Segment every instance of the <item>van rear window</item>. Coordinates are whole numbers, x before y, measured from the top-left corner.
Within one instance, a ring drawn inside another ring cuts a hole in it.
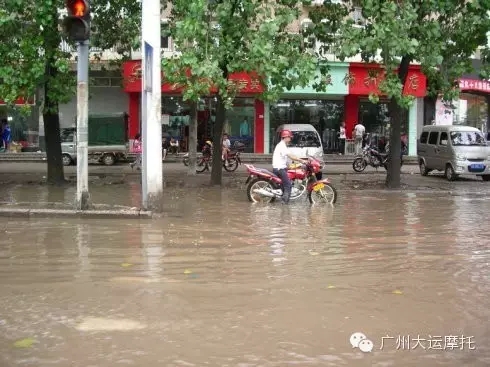
[[[425,131],[427,132],[422,132],[422,133],[420,137],[420,143],[425,144],[427,143],[429,132]]]

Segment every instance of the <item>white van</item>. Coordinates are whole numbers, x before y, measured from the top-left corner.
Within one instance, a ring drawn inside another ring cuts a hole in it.
[[[280,134],[282,130],[289,130],[293,133],[293,137],[289,146],[290,152],[300,158],[306,158],[311,156],[317,159],[321,162],[324,162],[323,155],[323,148],[320,136],[316,129],[311,124],[283,124],[276,129],[276,133],[274,137],[272,151],[281,140]]]

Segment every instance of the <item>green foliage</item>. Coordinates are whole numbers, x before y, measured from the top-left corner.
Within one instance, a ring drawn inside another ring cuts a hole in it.
[[[37,87],[47,85],[50,100],[59,103],[66,103],[74,96],[76,85],[75,75],[71,67],[71,53],[61,51],[60,44],[63,39],[73,46],[66,38],[62,30],[60,10],[65,8],[64,0],[46,0],[42,2],[32,2],[16,0],[0,0],[0,58],[2,62],[0,66],[0,97],[11,104],[20,96],[33,96]],[[141,3],[133,0],[92,0],[91,5],[93,17],[92,24],[91,46],[106,49],[116,47],[122,58],[128,57],[132,48],[139,46],[141,15]],[[56,71],[48,74],[48,69]]]
[[[355,11],[348,2],[337,4],[325,3],[323,13],[312,16],[315,25],[314,33],[320,41],[335,45],[336,54],[342,59],[360,54],[365,62],[379,61],[386,68],[386,78],[380,85],[380,91],[390,98],[395,98],[400,106],[407,107],[411,104],[410,98],[402,94],[404,82],[396,72],[402,61],[420,63],[423,71],[429,78],[429,94],[443,94],[446,99],[451,99],[458,91],[455,83],[462,74],[471,71],[470,56],[481,46],[487,46],[487,34],[490,30],[490,18],[486,15],[490,7],[490,2],[485,1],[436,0],[404,1],[365,0],[356,2],[356,6],[361,7],[364,22],[356,22],[351,18],[340,24],[338,35],[334,38],[329,22],[320,22],[328,14],[334,12],[346,14]],[[482,54],[490,56],[485,49]]]
[[[300,1],[249,0],[219,1],[198,0],[194,1],[177,0],[172,2],[169,30],[170,35],[179,48],[180,55],[163,60],[164,75],[167,80],[178,85],[185,86],[184,98],[196,101],[202,96],[209,94],[210,87],[214,86],[218,88],[218,92],[227,107],[231,107],[231,102],[240,91],[240,87],[229,83],[228,76],[236,72],[257,72],[262,84],[268,88],[258,97],[269,101],[278,99],[280,94],[286,89],[308,85],[315,76],[317,65],[316,57],[304,49],[304,34],[290,33],[287,27],[300,17]],[[325,88],[325,84],[320,81],[317,89]]]

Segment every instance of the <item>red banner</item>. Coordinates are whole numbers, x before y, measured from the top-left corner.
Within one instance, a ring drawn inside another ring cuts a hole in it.
[[[462,91],[477,91],[486,93],[490,93],[490,82],[483,80],[463,78],[459,80],[459,89]]]
[[[124,91],[130,93],[141,93],[142,89],[142,75],[141,60],[133,60],[123,63]],[[253,73],[240,72],[229,75],[229,83],[235,85],[239,90],[241,94],[253,94],[251,95],[262,93],[264,89],[257,75]],[[182,88],[170,83],[165,83],[165,79],[162,73],[162,88],[161,90],[163,94],[178,94],[182,93]],[[210,91],[211,93],[215,93],[216,89]]]
[[[349,94],[358,95],[368,95],[372,93],[380,95],[379,86],[385,75],[379,64],[351,63],[349,67],[349,74],[344,78],[344,82],[349,85]],[[427,77],[420,71],[420,67],[411,65],[409,68],[407,79],[404,88],[404,94],[419,97],[423,97],[426,95],[427,83]]]
[[[33,97],[31,97],[26,100],[26,99],[21,97],[16,100],[14,104],[17,106],[26,105],[35,105],[35,98]],[[0,105],[6,105],[5,101],[4,101],[0,99]]]

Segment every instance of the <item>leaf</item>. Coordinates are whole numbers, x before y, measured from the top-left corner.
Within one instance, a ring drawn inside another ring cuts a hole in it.
[[[32,346],[36,341],[35,339],[28,337],[30,338],[26,338],[15,341],[13,345],[17,348],[28,348]]]
[[[189,269],[185,269],[184,272],[184,274],[188,275],[194,273]]]
[[[401,295],[404,293],[402,291],[397,289],[398,290],[394,290],[392,293],[397,295]]]
[[[124,268],[129,267],[133,266],[133,264],[129,263],[123,263],[122,262],[121,267],[126,267]]]

